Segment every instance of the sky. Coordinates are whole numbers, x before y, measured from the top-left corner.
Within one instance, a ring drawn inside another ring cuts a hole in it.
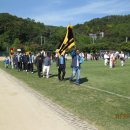
[[[62,26],[66,26],[69,24],[73,25],[80,24],[81,24],[94,18],[99,18],[110,15],[125,15],[130,14],[130,0],[0,0],[0,13],[9,13],[18,17],[26,18],[30,18],[35,20],[37,22],[41,22],[45,24],[46,25]]]

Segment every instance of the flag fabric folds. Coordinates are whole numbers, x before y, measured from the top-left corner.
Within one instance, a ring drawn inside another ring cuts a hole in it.
[[[10,48],[10,55],[13,55],[14,53],[14,48]]]
[[[71,49],[75,44],[75,43],[72,30],[72,26],[68,25],[67,27],[67,31],[65,36],[62,42],[61,42],[56,50],[56,52],[57,52],[59,56],[64,55],[66,51],[67,50]]]

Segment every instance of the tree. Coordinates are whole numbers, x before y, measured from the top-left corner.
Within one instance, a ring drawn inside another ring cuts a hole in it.
[[[20,46],[20,42],[19,38],[15,38],[14,42],[13,42],[12,46],[14,49],[15,51],[18,47],[19,44]]]
[[[17,45],[21,44],[27,51],[27,47],[29,50],[32,44],[42,45],[41,44],[41,36],[43,36],[45,40],[45,42],[42,47],[47,50],[55,50],[59,44],[63,39],[66,33],[66,28],[64,27],[49,26],[45,26],[43,23],[37,22],[36,21],[29,18],[25,19],[14,16],[7,13],[0,13],[0,50],[5,50],[10,47],[12,46],[17,47]],[[113,16],[105,16],[107,17],[93,19],[83,24],[78,24],[73,27],[73,31],[75,40],[76,42],[76,46],[80,48],[81,50],[85,50],[86,48],[87,47],[99,49],[116,49],[121,50],[121,44],[126,51],[129,48],[125,48],[124,43],[126,39],[127,36],[128,38],[128,43],[130,39],[130,15],[123,16],[119,16],[115,15]],[[91,43],[90,42],[89,34],[92,33],[97,34],[97,38],[95,44],[97,45],[95,45]],[[104,38],[99,38],[99,32],[104,32],[105,35]]]

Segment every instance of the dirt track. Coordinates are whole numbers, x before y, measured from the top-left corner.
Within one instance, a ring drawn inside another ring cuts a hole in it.
[[[22,84],[16,79],[12,77],[8,74],[2,70],[0,68],[0,130],[79,130],[79,128],[72,125],[59,115],[60,112],[57,112],[57,108],[56,107],[56,111],[49,106],[52,106],[47,104],[49,103],[44,103],[44,101],[39,98],[37,98],[37,96],[23,87],[24,84]],[[91,127],[85,126],[83,127],[81,126],[84,130],[96,130],[94,129],[89,128]]]

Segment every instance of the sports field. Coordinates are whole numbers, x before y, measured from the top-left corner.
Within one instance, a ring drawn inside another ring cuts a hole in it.
[[[70,62],[71,61],[67,61],[66,76],[66,77],[65,81],[58,81],[57,76],[57,69],[55,63],[52,64],[51,68],[50,77],[49,79],[43,78],[38,78],[37,73],[32,74],[30,73],[23,72],[19,72],[16,70],[8,69],[4,69],[4,67],[3,63],[0,63],[0,67],[14,76],[28,84],[29,86],[52,100],[68,110],[78,116],[82,119],[87,121],[95,126],[100,130],[129,130],[130,128],[130,60],[126,61],[124,68],[120,66],[120,61],[117,61],[116,66],[115,68],[111,69],[108,68],[103,65],[103,60],[99,60],[101,61],[86,61],[82,64],[81,69],[81,83],[80,87],[73,84],[68,81],[69,76],[71,75]]]

